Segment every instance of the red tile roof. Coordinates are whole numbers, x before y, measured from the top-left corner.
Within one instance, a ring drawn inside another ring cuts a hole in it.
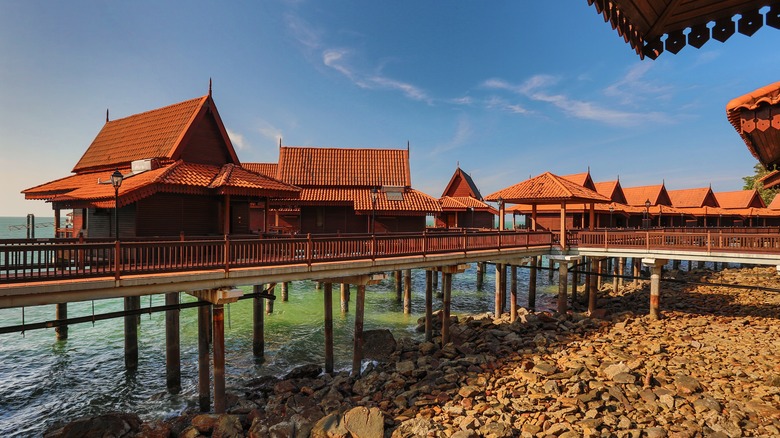
[[[277,177],[278,169],[278,163],[242,163],[242,167],[254,172],[269,176],[275,178]]]
[[[441,207],[437,199],[411,188],[406,188],[403,192],[403,200],[389,200],[386,193],[380,190],[376,193],[377,197],[375,203],[372,199],[371,188],[321,188],[305,187],[301,190],[299,199],[280,200],[275,203],[288,205],[292,203],[300,205],[352,206],[357,214],[370,214],[372,210],[377,212],[392,213],[401,215],[408,214],[418,215],[416,214],[436,213],[441,211]]]
[[[157,109],[106,122],[106,123],[73,169],[75,173],[110,167],[124,167],[134,160],[157,158],[164,162],[176,160],[189,130],[198,115],[208,111],[222,124],[210,95],[207,95]],[[228,153],[237,164],[238,160],[230,142],[225,136]]]
[[[771,202],[768,207],[769,209],[776,210],[780,210],[780,196],[778,196],[776,195]]]
[[[627,203],[623,190],[618,179],[613,181],[608,181],[596,183],[594,185],[598,193],[610,199],[614,202],[625,204]]]
[[[592,190],[596,191],[595,185],[591,177],[589,170],[586,172],[575,174],[565,175],[561,177],[577,184]]]
[[[623,188],[623,193],[626,199],[628,205],[635,206],[640,206],[644,207],[646,199],[650,201],[651,205],[664,204],[670,204],[671,202],[668,198],[668,194],[663,184],[659,185],[654,185],[633,187]]]
[[[278,177],[281,180],[297,186],[312,186],[369,187],[392,186],[411,187],[408,150],[404,149],[357,149],[300,147],[282,146],[280,150]]]
[[[594,191],[556,175],[548,172],[488,195],[485,200],[497,202],[500,198],[509,203],[533,204],[569,202],[609,202],[610,200]]]
[[[691,208],[708,206],[711,207],[718,207],[717,201],[710,187],[704,187],[702,188],[697,188],[673,190],[667,191],[672,204],[672,206],[679,208]]]
[[[767,166],[780,163],[780,149],[777,145],[780,140],[780,114],[777,107],[780,103],[780,82],[776,82],[760,88],[730,101],[726,107],[727,118],[745,143],[750,152],[763,164]]]
[[[738,190],[740,191],[720,192],[714,193],[720,207],[725,209],[746,208],[752,207],[763,208],[766,206],[756,190]]]
[[[255,173],[232,164],[217,166],[189,163],[178,161],[159,168],[136,174],[130,173],[129,169],[120,169],[126,175],[119,191],[120,206],[127,205],[159,192],[169,192],[191,194],[234,194],[252,196],[278,196],[295,197],[300,189],[269,177]],[[114,188],[109,182],[112,171],[106,171],[88,172],[73,175],[22,191],[27,199],[43,199],[51,201],[77,203],[88,203],[96,207],[114,207]]]
[[[443,211],[466,211],[470,208],[472,208],[476,211],[494,211],[495,209],[491,206],[479,200],[472,197],[456,197],[444,196],[439,199]]]
[[[443,192],[442,197],[450,196],[451,197],[470,197],[478,199],[482,199],[482,196],[479,191],[471,176],[458,167],[457,168]]]

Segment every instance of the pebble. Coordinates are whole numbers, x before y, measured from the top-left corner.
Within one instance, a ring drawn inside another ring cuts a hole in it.
[[[607,281],[599,296],[600,318],[590,318],[576,310],[564,315],[520,309],[518,321],[511,323],[507,314],[495,319],[489,315],[459,316],[450,327],[453,342],[441,348],[440,337],[429,343],[400,339],[387,361],[375,363],[358,379],[345,372],[316,376],[313,366],[285,379],[257,379],[243,388],[233,388],[228,417],[185,414],[176,418],[146,422],[129,432],[153,436],[157,426],[164,436],[193,436],[224,423],[231,433],[241,425],[246,436],[354,436],[350,430],[370,436],[415,437],[609,437],[780,436],[780,348],[768,348],[780,340],[780,293],[662,282],[661,305],[663,320],[653,321],[648,318],[649,282],[628,283],[616,294]],[[753,284],[780,289],[780,278],[772,268],[747,268],[718,271],[675,272],[676,278],[703,282]],[[433,328],[440,332],[441,319],[437,313]],[[47,437],[59,437],[56,430],[47,432]]]

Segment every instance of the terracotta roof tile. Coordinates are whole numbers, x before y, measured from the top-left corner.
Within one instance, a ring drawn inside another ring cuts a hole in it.
[[[269,176],[277,179],[278,167],[278,163],[242,163],[242,167],[254,172]]]
[[[776,82],[760,88],[730,101],[726,107],[727,118],[740,136],[753,156],[766,166],[775,165],[780,161],[780,151],[777,145],[780,138],[780,116],[778,109],[780,105],[780,82]]]
[[[479,210],[488,210],[492,208],[491,206],[477,199],[470,197],[456,197],[444,196],[439,199],[443,210],[459,210],[464,211],[470,207]]]
[[[558,203],[562,201],[571,202],[586,202],[590,201],[603,202],[609,202],[609,199],[591,190],[549,172],[540,175],[496,192],[484,198],[489,201],[496,201],[500,198],[509,203]]]
[[[659,185],[654,185],[631,187],[623,188],[623,193],[626,199],[628,205],[635,206],[644,206],[646,200],[650,201],[652,206],[664,201],[664,196],[668,197],[668,195],[663,184]]]
[[[280,150],[278,177],[282,181],[299,186],[318,186],[365,187],[394,186],[411,187],[408,153],[406,149],[358,149],[299,147],[282,146]]]
[[[471,176],[458,167],[451,178],[448,184],[444,190],[442,196],[462,197],[467,196],[478,199],[482,199],[482,195],[471,177]]]
[[[134,160],[150,158],[171,159],[176,147],[202,107],[210,96],[204,96],[153,110],[107,122],[72,171],[79,172],[91,168],[127,164]]]
[[[713,207],[717,207],[717,205],[707,205],[708,197],[712,197],[712,190],[708,187],[701,188],[697,188],[673,190],[667,191],[672,204],[672,206],[679,208],[687,208],[702,207],[706,205]],[[715,201],[711,203],[717,204],[716,199]]]
[[[565,175],[561,177],[591,190],[596,190],[595,185],[589,171],[576,174]]]
[[[778,196],[776,195],[773,199],[771,203],[769,204],[768,208],[774,210],[780,210],[780,196]]]
[[[766,206],[756,190],[738,190],[740,191],[720,192],[714,193],[720,207],[725,209],[744,208],[755,207],[762,208]]]
[[[441,212],[441,207],[437,199],[416,190],[408,188],[403,191],[403,201],[389,200],[386,193],[381,191],[377,192],[377,198],[375,204],[372,200],[371,188],[310,188],[303,187],[300,193],[300,198],[284,200],[284,204],[295,203],[301,205],[351,205],[356,212],[364,214],[373,210],[379,212],[392,212],[400,214],[420,214]]]

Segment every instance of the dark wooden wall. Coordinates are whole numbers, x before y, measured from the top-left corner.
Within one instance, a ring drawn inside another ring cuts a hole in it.
[[[185,162],[216,165],[221,165],[232,161],[227,152],[225,143],[221,135],[216,122],[211,114],[205,114],[192,128],[190,135],[181,157]]]

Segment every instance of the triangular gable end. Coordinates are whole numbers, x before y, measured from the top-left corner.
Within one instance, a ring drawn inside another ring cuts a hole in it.
[[[186,162],[213,165],[235,164],[241,165],[211,95],[209,95],[204,101],[189,127],[182,132],[180,139],[168,155],[175,160],[181,159]]]
[[[658,193],[656,197],[656,201],[651,205],[659,205],[672,206],[671,199],[666,189],[664,184],[662,184]]]
[[[452,177],[445,189],[441,197],[449,196],[450,197],[470,197],[481,200],[482,196],[472,178],[458,167]]]

